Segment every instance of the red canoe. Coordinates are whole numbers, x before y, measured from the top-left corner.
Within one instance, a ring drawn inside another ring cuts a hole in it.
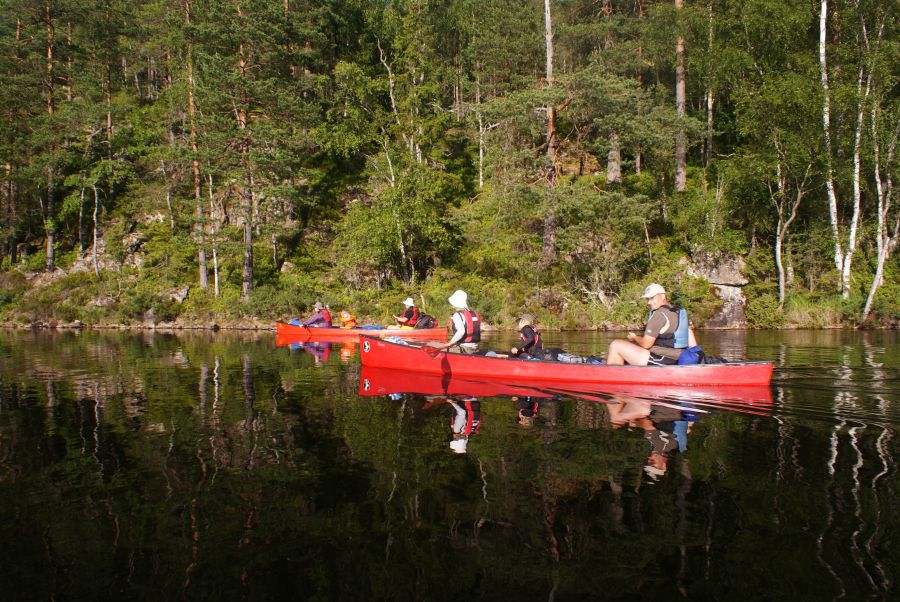
[[[474,380],[469,378],[363,366],[359,383],[359,394],[363,396],[374,396],[400,393],[476,397],[520,397],[551,398],[559,395],[603,402],[638,399],[651,402],[690,403],[701,406],[755,413],[768,413],[773,403],[771,387],[763,385],[731,386],[727,387],[691,386],[650,387],[632,384],[546,383],[523,384],[493,379],[489,381]]]
[[[297,341],[301,342],[309,340],[328,341],[358,340],[361,335],[376,337],[398,336],[404,339],[409,339],[433,341],[447,341],[447,328],[411,329],[387,328],[378,330],[355,328],[350,329],[336,328],[311,328],[303,326],[297,326],[282,322],[276,322],[276,334],[279,340],[284,344]]]
[[[362,336],[361,361],[364,366],[403,370],[488,381],[500,379],[506,382],[551,383],[564,383],[566,388],[573,383],[703,387],[724,387],[766,385],[770,383],[774,366],[772,362],[738,362],[684,366],[613,366],[498,358],[442,352],[433,348],[393,343],[368,336]]]

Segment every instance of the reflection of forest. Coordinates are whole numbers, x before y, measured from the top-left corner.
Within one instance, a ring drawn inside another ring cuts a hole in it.
[[[310,354],[273,348],[270,339],[249,337],[85,335],[15,335],[0,338],[0,515],[5,555],[22,559],[6,581],[36,598],[98,598],[113,590],[135,597],[282,597],[315,591],[322,598],[443,599],[451,592],[501,598],[606,592],[610,597],[678,591],[737,595],[731,573],[752,560],[785,530],[812,550],[825,527],[833,534],[860,521],[876,551],[878,516],[888,516],[882,492],[858,506],[860,519],[833,512],[827,524],[810,517],[809,506],[848,502],[853,494],[824,487],[809,489],[808,480],[825,476],[802,451],[827,447],[830,430],[797,422],[790,430],[762,416],[726,412],[705,415],[692,425],[686,451],[670,450],[667,471],[653,479],[645,467],[654,445],[652,406],[616,426],[617,413],[635,400],[610,398],[607,403],[567,397],[540,400],[532,427],[517,423],[518,403],[506,397],[481,400],[481,427],[462,456],[449,452],[451,409],[420,396],[358,397],[359,367],[334,357],[318,367]],[[820,559],[795,560],[797,547],[767,550],[772,564],[789,561],[813,572],[824,570]],[[896,472],[881,477],[880,488],[896,485]],[[835,464],[835,478],[846,482],[849,468]],[[821,553],[829,567],[840,564],[829,549]],[[447,567],[453,567],[453,585],[447,586]],[[860,455],[878,447],[859,444]]]

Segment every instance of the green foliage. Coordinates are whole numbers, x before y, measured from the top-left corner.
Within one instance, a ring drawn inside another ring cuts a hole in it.
[[[776,295],[773,248],[788,199],[803,191],[803,201],[784,237],[783,257],[793,274],[785,317],[788,324],[828,325],[856,320],[874,269],[861,258],[874,247],[876,195],[873,179],[876,147],[883,177],[897,113],[897,22],[881,3],[829,6],[832,155],[824,144],[817,36],[818,7],[799,0],[722,0],[676,8],[672,2],[604,6],[580,0],[553,3],[554,75],[546,81],[542,7],[529,0],[371,3],[343,0],[299,5],[252,0],[235,5],[196,0],[188,7],[164,2],[54,2],[48,18],[41,3],[2,0],[8,19],[0,21],[0,154],[5,158],[0,235],[4,269],[45,270],[45,236],[53,231],[56,266],[69,269],[90,237],[96,192],[97,225],[106,245],[102,265],[117,267],[101,275],[96,293],[123,304],[82,305],[3,292],[2,305],[14,314],[20,302],[36,315],[81,313],[95,319],[134,319],[152,309],[161,316],[278,316],[300,312],[317,298],[359,305],[373,319],[389,319],[394,294],[414,287],[442,299],[457,286],[471,288],[493,321],[508,325],[525,308],[556,327],[642,322],[644,307],[632,297],[650,279],[674,289],[700,322],[718,308],[709,286],[685,279],[682,257],[700,252],[743,256],[761,323],[774,323],[763,297]],[[856,116],[861,106],[866,117],[860,140],[861,210],[852,298],[819,314],[805,304],[835,289],[833,226],[846,238],[854,193]],[[889,266],[873,314],[885,322],[896,316],[897,268]],[[215,239],[222,295],[197,289],[199,248],[210,262]],[[673,142],[683,132],[688,142],[687,191],[673,190]],[[675,111],[676,39],[685,41],[687,115]],[[240,301],[246,244],[252,244],[251,297]],[[831,224],[824,181],[830,169],[835,185],[838,224]],[[168,307],[166,290],[194,286],[184,305]],[[618,160],[623,181],[606,183],[606,167]],[[548,147],[549,107],[554,107],[555,140]],[[47,26],[57,33],[48,54]],[[144,263],[125,277],[131,259]],[[286,258],[295,272],[280,272]]]
[[[785,315],[778,305],[778,299],[774,296],[770,294],[763,294],[755,297],[751,297],[748,301],[746,312],[747,323],[749,327],[762,329],[781,328],[785,323]]]
[[[6,307],[13,304],[24,294],[28,291],[29,285],[23,274],[14,270],[4,272],[0,272],[0,312],[4,311]]]

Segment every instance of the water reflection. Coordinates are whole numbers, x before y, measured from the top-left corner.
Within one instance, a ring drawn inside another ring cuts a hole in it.
[[[900,569],[893,545],[897,529],[899,348],[887,332],[826,335],[747,333],[732,345],[702,340],[711,353],[782,358],[773,389],[691,390],[541,386],[373,373],[334,352],[324,359],[303,349],[273,348],[271,336],[0,333],[0,558],[8,568],[3,589],[26,599],[141,598],[403,599],[494,598],[786,598],[801,590],[822,599],[891,598]],[[606,338],[585,335],[562,345],[588,355],[605,346]],[[452,454],[454,441],[464,441],[466,454]]]
[[[653,387],[639,389],[613,385],[582,385],[577,389],[565,389],[565,396],[556,385],[508,383],[500,380],[484,381],[454,377],[363,367],[360,376],[360,396],[385,395],[395,401],[403,398],[403,393],[419,394],[426,401],[422,407],[427,410],[436,403],[449,403],[455,411],[452,427],[451,451],[466,454],[468,436],[477,431],[481,419],[480,398],[510,397],[517,405],[516,423],[523,427],[533,427],[537,423],[554,424],[559,402],[565,397],[600,404],[605,418],[598,423],[591,421],[591,427],[605,426],[640,430],[649,444],[648,454],[643,465],[643,472],[654,482],[667,473],[670,458],[676,453],[687,450],[687,437],[693,425],[706,410],[697,406],[719,402],[721,407],[759,414],[762,408],[772,406],[768,388],[740,387],[735,391],[722,393],[722,389],[683,390],[681,398],[670,387],[654,394]]]

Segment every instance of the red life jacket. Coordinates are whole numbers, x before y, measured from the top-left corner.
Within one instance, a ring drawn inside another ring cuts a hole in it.
[[[461,310],[458,312],[464,319],[465,336],[459,343],[476,343],[480,341],[481,322],[480,317],[476,311],[472,310]],[[451,316],[449,328],[451,332],[451,339],[456,333],[454,327],[454,323]]]
[[[413,306],[409,306],[403,316],[407,318],[403,325],[408,326],[415,326],[418,320],[420,313],[417,307]],[[411,313],[408,317],[406,314],[411,312]]]
[[[527,347],[524,345],[519,349],[529,354],[533,352],[538,353],[543,351],[543,345],[540,333],[532,326],[532,330],[534,334],[534,338],[531,346]],[[524,343],[526,339],[523,328],[520,332],[520,340]]]
[[[331,315],[328,309],[321,309],[320,312],[322,316],[323,321],[330,327],[332,326],[332,320]]]

